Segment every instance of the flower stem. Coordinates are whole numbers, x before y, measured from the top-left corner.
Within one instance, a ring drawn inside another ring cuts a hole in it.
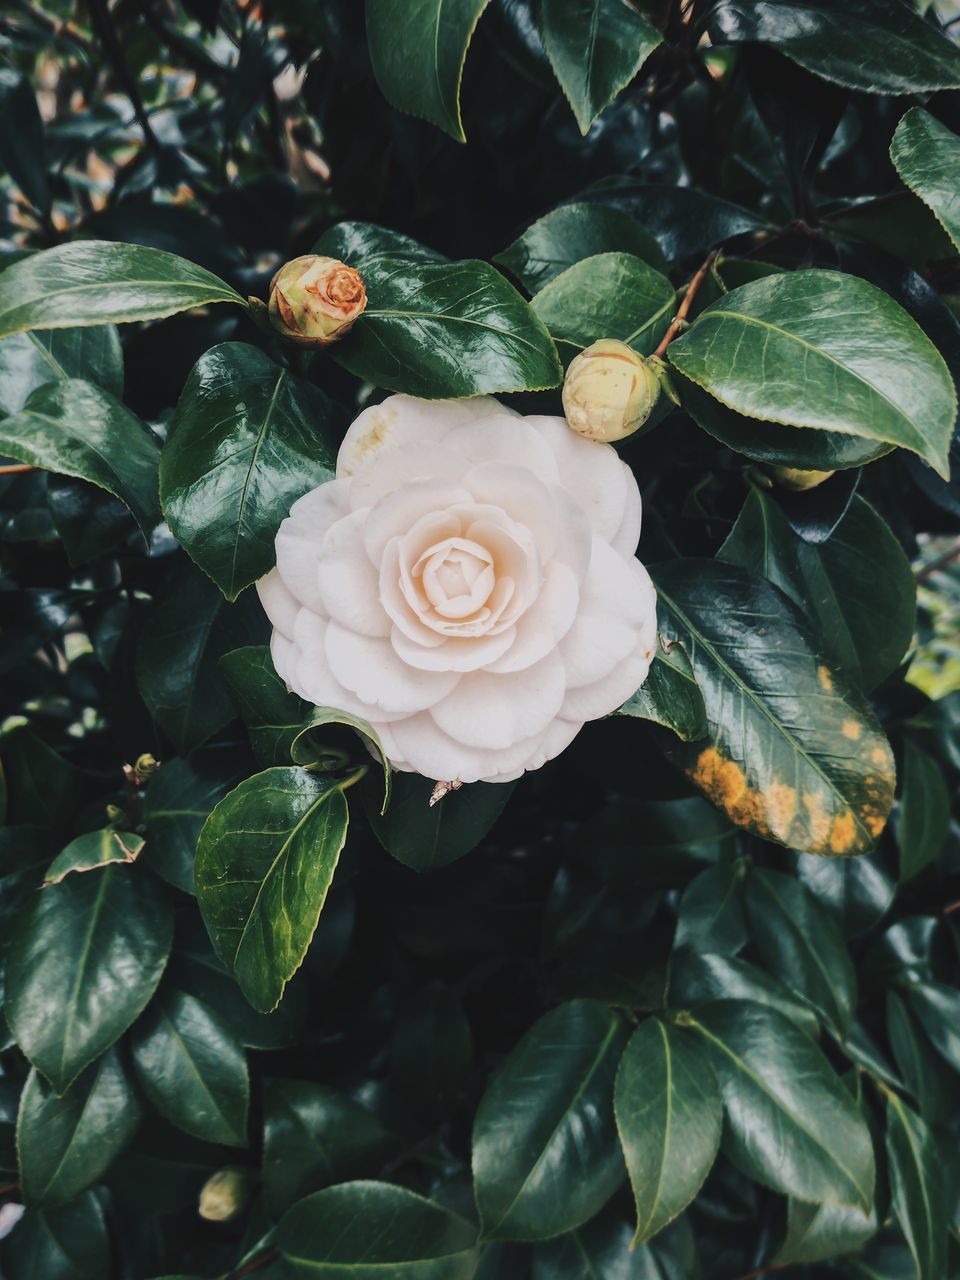
[[[713,250],[707,257],[690,280],[679,308],[654,354],[661,359],[665,354],[669,345],[681,330],[698,291],[716,259],[718,254],[718,250]]]
[[[35,468],[27,464],[11,464],[9,465],[0,466],[0,476],[23,473],[33,471]]]

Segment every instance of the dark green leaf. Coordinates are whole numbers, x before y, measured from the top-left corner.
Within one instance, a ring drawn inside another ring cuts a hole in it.
[[[562,356],[567,359],[600,338],[615,338],[626,342],[642,354],[651,354],[666,331],[675,310],[675,295],[673,287],[665,276],[638,257],[628,253],[601,253],[578,262],[550,280],[534,297],[531,305],[559,345]]]
[[[231,302],[246,306],[242,297],[216,276],[179,256],[154,248],[103,241],[78,240],[25,257],[0,273],[0,337],[27,330],[63,328],[158,319],[215,302]]]
[[[473,1061],[473,1050],[471,1029],[459,997],[451,988],[439,983],[434,983],[417,992],[401,1009],[391,1045],[391,1060],[395,1077],[406,1095],[414,1100],[420,1112],[428,1116],[442,1115],[458,1089],[462,1090]]]
[[[0,71],[0,169],[5,170],[36,210],[48,215],[51,205],[51,194],[47,177],[44,128],[34,91],[28,79],[10,67],[2,67]]]
[[[960,249],[960,200],[957,195],[960,178],[960,137],[919,107],[912,107],[900,120],[891,142],[890,155],[902,179],[930,208],[949,235],[955,247]]]
[[[621,0],[543,0],[541,7],[541,27],[545,49],[561,87],[575,114],[581,133],[586,134],[598,115],[631,80],[649,56],[662,42],[662,36],[647,18]]]
[[[865,500],[856,495],[828,541],[814,545],[795,535],[774,499],[755,488],[750,491],[733,529],[718,554],[718,558],[758,573],[774,583],[810,617],[831,660],[861,689],[872,689],[896,669],[912,640],[916,614],[916,587],[908,559],[886,523]]]
[[[7,792],[8,820],[11,824],[30,824],[57,829],[68,828],[81,803],[84,793],[84,780],[80,771],[48,746],[46,742],[28,727],[21,726],[0,738]]]
[[[932,756],[908,740],[904,752],[902,792],[897,832],[900,854],[900,877],[902,881],[912,879],[936,859],[942,849],[949,830],[951,802],[949,792],[939,764]]]
[[[30,465],[59,474],[81,478],[112,494],[131,510],[146,540],[160,518],[156,479],[161,447],[155,436],[128,410],[108,393],[87,382],[69,379],[41,386],[32,393],[22,411],[0,421],[0,452]]]
[[[790,1263],[816,1263],[859,1252],[878,1231],[878,1223],[875,1208],[865,1215],[859,1208],[830,1205],[811,1205],[792,1198],[788,1203],[787,1230],[786,1236],[773,1261],[781,1266]]]
[[[8,959],[6,1017],[22,1051],[61,1094],[89,1063],[111,1046],[144,1009],[159,982],[171,946],[172,920],[168,902],[136,868],[111,866],[94,875],[75,875],[38,893],[15,927]]]
[[[669,1000],[672,1007],[686,1008],[721,1000],[751,1001],[771,1007],[795,1024],[804,1033],[814,1039],[819,1038],[820,1030],[816,1015],[809,1005],[766,971],[740,959],[713,954],[704,954],[682,949],[671,958]]]
[[[699,787],[738,824],[802,851],[844,855],[871,849],[885,822],[893,799],[894,767],[889,745],[861,696],[845,689],[839,675],[818,659],[817,645],[799,611],[773,586],[736,568],[709,561],[690,559],[661,566],[656,571],[661,631],[684,644],[705,701],[711,733],[710,743],[675,747],[676,756]]]
[[[241,343],[224,343],[207,351],[195,365],[180,397],[160,463],[160,497],[164,514],[179,543],[231,600],[276,563],[275,534],[295,499],[334,477],[335,457],[328,437],[339,425],[339,414],[320,390],[290,374],[257,349]]]
[[[286,983],[302,962],[316,927],[346,837],[348,811],[341,784],[298,768],[273,768],[246,780],[219,803],[202,828],[197,850],[196,877],[198,901],[217,953],[235,976],[251,1005],[265,1013],[278,1005]]]
[[[931,1041],[945,1059],[956,1071],[960,1072],[960,990],[942,983],[927,982],[912,984],[906,988],[907,999]]]
[[[617,1126],[636,1202],[637,1224],[633,1245],[645,1242],[681,1213],[695,1197],[713,1165],[720,1144],[723,1112],[719,1088],[706,1047],[688,1032],[651,1017],[635,1031],[622,1055],[616,1078],[615,1107]]]
[[[319,1083],[277,1078],[264,1083],[264,1132],[263,1179],[266,1196],[274,1213],[281,1214],[299,1198],[322,1187],[376,1172],[396,1143],[369,1110],[351,1098]]]
[[[595,255],[613,252],[634,255],[662,273],[666,270],[666,261],[658,242],[632,217],[615,209],[595,204],[570,204],[553,210],[537,221],[495,259],[515,276],[531,294],[540,291],[552,280],[577,262]]]
[[[957,413],[956,392],[942,357],[913,319],[885,293],[860,278],[831,271],[808,270],[765,277],[731,291],[696,318],[689,330],[669,346],[669,360],[679,371],[737,413],[790,426],[831,430],[907,448],[925,458],[941,475],[948,475],[947,453]],[[853,314],[858,319],[852,332],[844,320]],[[764,374],[771,367],[778,369],[775,379]]]
[[[855,936],[865,932],[877,923],[891,906],[896,888],[895,882],[875,857],[848,859],[813,859],[800,855],[797,865],[797,874],[799,878],[833,917],[846,936]]]
[[[133,832],[120,832],[113,829],[105,829],[84,834],[71,841],[50,865],[44,878],[45,885],[60,883],[70,872],[83,872],[97,869],[112,863],[130,863],[136,860],[144,845],[143,837]]]
[[[366,0],[366,30],[371,62],[379,87],[394,107],[430,121],[458,141],[465,141],[460,111],[460,85],[468,47],[475,28],[488,0],[426,0],[411,10],[404,0]]]
[[[380,761],[383,773],[383,800],[380,812],[384,814],[390,802],[392,791],[392,779],[391,768],[376,732],[368,722],[350,712],[324,707],[313,707],[298,727],[290,745],[290,757],[295,763],[308,766],[322,761],[327,750],[322,740],[327,736],[324,731],[337,726],[346,726],[357,733],[372,755]],[[335,748],[333,759],[337,760],[337,753]]]
[[[112,324],[79,329],[41,330],[11,336],[0,341],[0,416],[15,414],[22,409],[32,392],[42,385],[70,378],[82,378],[120,399],[123,389],[123,358],[117,330]]]
[[[291,1208],[277,1227],[277,1241],[284,1261],[292,1276],[308,1279],[321,1276],[329,1280],[379,1280],[388,1275],[396,1280],[470,1280],[476,1269],[475,1228],[452,1212],[406,1189],[378,1182],[352,1182],[318,1191]]]
[[[345,262],[363,273],[374,262],[382,258],[407,259],[416,262],[447,262],[444,255],[397,231],[374,224],[356,221],[344,221],[336,224],[323,233],[311,251]]]
[[[745,898],[752,939],[765,963],[789,986],[805,997],[842,1035],[849,1029],[856,1001],[856,975],[844,941],[837,927],[808,890],[793,877],[777,871],[756,869],[747,877]]]
[[[204,749],[186,757],[166,761],[149,783],[144,804],[147,844],[144,860],[156,873],[171,884],[187,893],[194,893],[194,860],[197,840],[202,826],[214,806],[240,779],[247,763],[234,752],[221,749]]]
[[[722,955],[732,955],[741,950],[748,939],[744,911],[742,886],[745,869],[743,863],[725,860],[705,870],[693,879],[684,891],[678,906],[675,947],[687,946],[698,952]]]
[[[141,696],[155,719],[182,753],[203,742],[234,717],[233,703],[219,671],[219,658],[243,643],[259,643],[268,627],[255,592],[250,591],[234,604],[227,604],[218,589],[200,571],[188,564],[180,564],[155,601],[138,647],[136,669]]]
[[[140,1126],[141,1106],[115,1051],[110,1051],[80,1077],[61,1099],[35,1070],[27,1079],[21,1098],[16,1131],[21,1187],[26,1203],[54,1206],[66,1203],[99,1179]]]
[[[895,1063],[904,1083],[916,1102],[920,1113],[929,1124],[937,1124],[947,1119],[953,1109],[956,1086],[956,1078],[949,1067],[940,1060],[918,1026],[906,1003],[895,990],[888,990],[886,997],[886,1032]]]
[[[468,853],[486,836],[499,818],[515,789],[514,783],[498,784],[474,783],[449,793],[438,803],[431,807],[429,801],[435,784],[430,780],[399,772],[394,778],[390,808],[381,816],[378,794],[376,803],[369,803],[370,792],[364,791],[365,806],[371,825],[379,841],[392,856],[417,871],[426,871],[447,865]]]
[[[776,1190],[806,1201],[871,1208],[876,1173],[871,1138],[860,1109],[814,1043],[774,1009],[750,1002],[725,1000],[689,1014],[689,1023],[706,1038],[719,1079],[732,1139],[729,1154],[746,1175]]]
[[[623,1159],[617,1142],[613,1108],[613,1088],[617,1064],[629,1034],[626,1025],[613,1011],[594,1001],[578,1000],[560,1006],[537,1021],[516,1046],[490,1082],[477,1110],[473,1134],[473,1167],[475,1195],[485,1239],[543,1240],[583,1224],[601,1208],[624,1179]]]
[[[290,693],[277,674],[267,646],[249,646],[224,655],[220,662],[220,668],[250,736],[251,747],[259,763],[265,767],[288,764],[291,760],[291,748],[309,714],[307,704],[294,694]]]
[[[484,262],[426,263],[387,257],[369,261],[363,274],[369,303],[351,332],[332,349],[333,357],[350,372],[380,387],[429,398],[474,396],[481,393],[543,389],[558,385],[562,374],[552,339],[534,310],[494,268]]]
[[[135,1028],[132,1039],[132,1052],[139,1082],[148,1100],[167,1121],[186,1132],[207,1141],[245,1147],[249,1085],[245,1053],[214,1011],[197,998],[165,986]]]
[[[686,653],[680,644],[673,643],[666,647],[658,643],[647,678],[638,691],[615,713],[652,721],[669,729],[684,741],[699,740],[707,735],[708,726],[704,701]]]
[[[11,1280],[102,1280],[110,1272],[110,1246],[102,1210],[94,1193],[87,1192],[67,1205],[49,1210],[28,1210],[4,1245],[4,1273]]]
[[[710,12],[710,31],[714,43],[768,43],[814,74],[860,91],[895,94],[960,86],[960,55],[955,46],[909,6],[874,0],[845,0],[841,9],[826,0],[762,0],[748,5],[736,0],[718,0]]]
[[[913,1256],[916,1267],[916,1280],[941,1280],[946,1273],[946,1210],[941,1165],[934,1138],[925,1122],[893,1093],[888,1093],[886,1111],[886,1144],[893,1209]]]

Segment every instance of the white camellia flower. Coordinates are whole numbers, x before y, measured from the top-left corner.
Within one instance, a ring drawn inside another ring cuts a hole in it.
[[[566,748],[585,722],[610,714],[632,696],[647,676],[656,640],[656,596],[648,573],[635,558],[642,506],[633,474],[610,446],[578,437],[559,417],[519,416],[490,398],[443,402],[395,395],[357,416],[338,454],[337,477],[297,500],[276,536],[277,566],[256,585],[274,629],[271,648],[276,671],[292,690],[312,703],[355,713],[373,725],[394,767],[442,780],[506,782],[541,766]]]

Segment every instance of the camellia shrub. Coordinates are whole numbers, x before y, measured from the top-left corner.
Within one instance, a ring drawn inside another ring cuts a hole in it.
[[[5,1280],[760,1280],[950,1280],[960,1276],[960,830],[953,815],[960,764],[960,323],[960,12],[929,0],[373,0],[166,0],[12,1],[0,19],[0,956],[0,1272]]]

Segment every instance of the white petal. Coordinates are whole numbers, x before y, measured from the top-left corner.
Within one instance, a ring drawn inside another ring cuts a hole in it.
[[[512,628],[487,635],[455,637],[443,640],[440,645],[428,647],[412,639],[397,627],[391,636],[391,643],[398,654],[407,664],[426,671],[446,671],[469,672],[488,666],[509,650],[514,641],[516,632]]]
[[[300,605],[284,584],[277,570],[273,569],[255,583],[257,594],[271,624],[286,636],[292,637],[295,618]]]
[[[277,674],[285,684],[290,685],[290,674],[294,670],[296,659],[296,650],[292,642],[278,630],[274,630],[271,637],[270,646],[271,657]]]
[[[496,674],[479,671],[464,677],[454,691],[432,708],[430,714],[441,729],[455,740],[469,745],[492,750],[503,750],[524,739],[543,733],[560,710],[564,698],[565,684],[563,665],[555,651],[535,665],[516,673]]]
[[[277,569],[284,583],[299,603],[312,610],[321,612],[323,608],[318,586],[317,565],[321,542],[328,528],[347,513],[346,501],[347,486],[343,482],[331,481],[308,493],[294,503],[290,514],[282,523],[276,537]]]
[[[379,601],[379,575],[366,553],[363,540],[367,517],[367,512],[358,511],[336,522],[326,533],[321,545],[317,571],[319,592],[324,610],[330,617],[352,630],[370,636],[388,636],[393,624]]]
[[[373,564],[379,567],[385,547],[392,537],[407,534],[423,516],[444,511],[453,505],[469,503],[472,497],[466,488],[435,479],[424,479],[415,481],[380,499],[367,515],[364,537],[366,551]]]
[[[635,555],[640,537],[642,518],[642,505],[640,493],[633,472],[623,463],[627,475],[626,480],[627,492],[622,523],[611,540],[613,548],[628,558]]]
[[[590,721],[612,713],[632,696],[646,679],[653,654],[654,637],[649,646],[645,643],[636,651],[602,678],[590,684],[568,690],[564,700],[561,714],[565,718]]]
[[[464,486],[469,489],[477,502],[502,508],[512,519],[530,531],[535,540],[542,560],[548,560],[553,554],[557,544],[559,519],[556,503],[550,489],[531,471],[526,468],[498,462],[483,463],[470,470],[464,478]]]
[[[513,414],[490,396],[452,401],[432,401],[399,394],[387,397],[383,402],[363,410],[350,426],[340,447],[337,463],[337,477],[350,477],[383,447],[401,447],[425,441],[439,441],[450,431],[462,424],[493,414]]]
[[[327,622],[303,608],[297,618],[292,655],[288,658],[286,676],[289,687],[300,696],[315,705],[348,711],[369,721],[375,718],[380,722],[401,718],[403,713],[389,713],[363,701],[340,684],[331,673],[324,645]]]
[[[453,739],[439,728],[429,713],[422,713],[391,724],[390,733],[392,742],[408,766],[425,777],[450,781],[460,778],[463,783],[509,781],[520,775],[531,757],[535,757],[544,733],[516,742],[504,749],[490,750],[469,746]]]
[[[410,444],[400,449],[384,449],[379,451],[357,471],[350,483],[350,505],[353,510],[373,506],[384,497],[417,481],[429,479],[458,483],[471,465],[470,460],[441,444],[427,442]]]
[[[576,620],[560,644],[559,651],[566,670],[567,689],[587,685],[605,675],[643,643],[655,641],[656,615],[656,596],[648,574],[638,561],[622,557],[597,536],[593,541],[590,567],[581,588],[580,605]]]
[[[524,419],[501,412],[497,415],[454,428],[445,439],[444,444],[477,462],[496,461],[522,466],[530,470],[548,484],[559,482],[559,470],[552,450],[541,434]]]
[[[531,757],[526,766],[528,770],[538,769],[561,754],[570,744],[583,727],[583,722],[563,719],[558,717],[551,724],[536,751]]]
[[[572,570],[560,561],[554,560],[547,565],[540,594],[537,599],[516,622],[516,637],[509,649],[498,659],[485,665],[488,671],[501,673],[521,670],[532,665],[554,649],[573,624],[577,614],[579,595],[577,579]]]
[[[426,671],[412,667],[403,661],[388,640],[358,635],[331,621],[326,630],[325,648],[331,672],[336,680],[365,703],[372,704],[386,712],[410,714],[426,709],[453,692],[461,676],[455,672]]]
[[[559,468],[562,485],[586,513],[594,532],[609,542],[623,523],[627,499],[627,470],[611,445],[586,439],[570,429],[563,417],[530,416],[525,420],[535,427],[551,446]]]

